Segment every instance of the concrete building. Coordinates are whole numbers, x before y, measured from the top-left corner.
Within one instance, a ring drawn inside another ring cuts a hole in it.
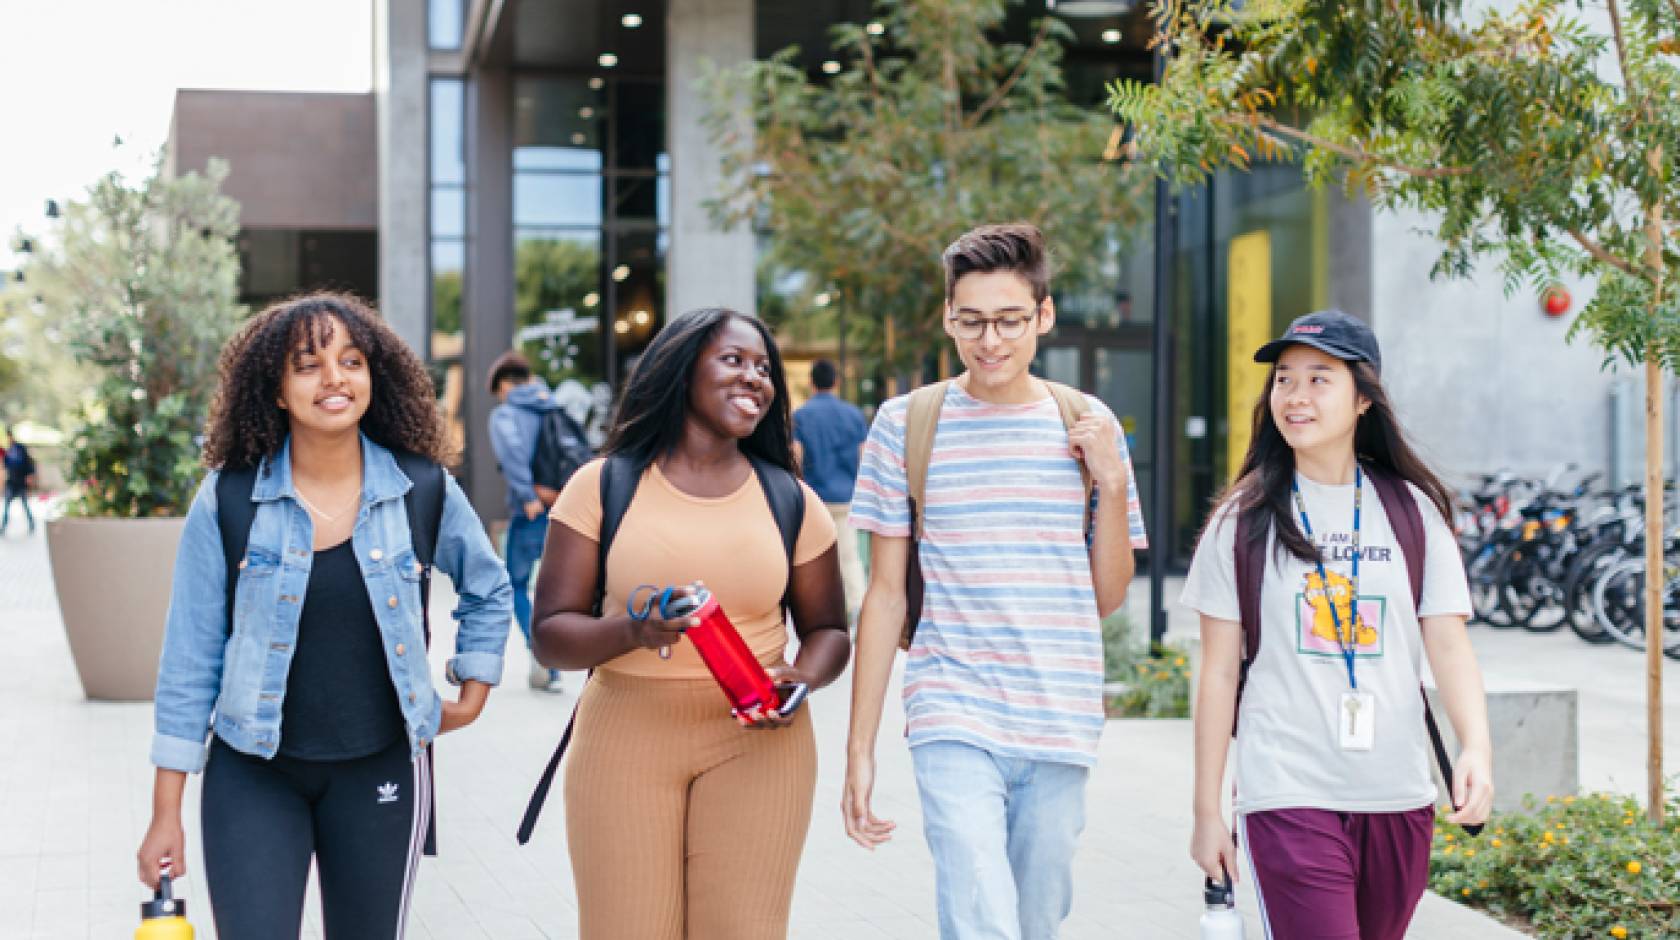
[[[181,93],[170,160],[186,168],[217,152],[233,160],[229,189],[244,205],[251,298],[332,282],[375,295],[400,334],[429,357],[465,454],[460,474],[481,513],[501,512],[501,483],[483,431],[493,401],[483,383],[491,360],[517,342],[548,371],[611,387],[670,313],[712,303],[752,311],[762,299],[755,275],[759,244],[750,230],[719,231],[704,208],[718,168],[705,128],[701,73],[800,45],[816,77],[832,23],[867,20],[870,0],[375,0],[375,71],[372,96]],[[1591,285],[1569,284],[1575,304],[1563,318],[1547,317],[1529,292],[1507,296],[1493,271],[1470,281],[1430,281],[1436,249],[1423,218],[1378,213],[1337,190],[1308,191],[1294,167],[1263,164],[1248,174],[1223,173],[1171,202],[1167,355],[1158,385],[1155,370],[1156,260],[1152,223],[1113,262],[1113,290],[1057,298],[1060,322],[1039,356],[1042,373],[1098,394],[1125,421],[1146,502],[1156,474],[1164,475],[1170,523],[1151,534],[1173,562],[1186,560],[1208,505],[1240,462],[1263,372],[1247,355],[1300,313],[1334,305],[1371,321],[1385,347],[1387,384],[1416,438],[1436,464],[1458,480],[1503,467],[1538,475],[1565,461],[1632,481],[1641,456],[1639,386],[1600,371],[1600,354],[1562,338]],[[1060,4],[1075,34],[1064,61],[1069,97],[1095,106],[1112,78],[1149,75],[1148,24],[1139,3]],[[1005,30],[1024,33],[1046,0],[1027,0]],[[1156,393],[1166,433],[1157,439]]]

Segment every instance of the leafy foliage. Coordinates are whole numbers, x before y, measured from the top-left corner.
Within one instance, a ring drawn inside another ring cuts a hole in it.
[[[1118,684],[1124,688],[1113,694],[1105,692],[1105,709],[1109,717],[1189,718],[1190,652],[1183,647],[1171,644],[1153,649],[1136,637],[1133,623],[1122,613],[1116,613],[1103,620],[1105,684]]]
[[[167,178],[156,175],[135,186],[113,172],[91,186],[84,200],[70,202],[53,240],[28,267],[25,278],[41,299],[44,317],[53,322],[73,355],[96,370],[97,384],[80,412],[81,425],[71,440],[70,479],[81,485],[81,499],[72,510],[87,515],[134,517],[184,514],[202,472],[199,438],[216,384],[218,354],[246,314],[238,302],[237,203],[219,192],[228,170],[224,162],[212,160],[206,173]]]
[[[890,371],[912,368],[942,345],[940,252],[958,234],[976,224],[1023,219],[1039,224],[1059,259],[1059,289],[1106,288],[1101,266],[1137,220],[1145,178],[1102,155],[1115,126],[1111,117],[1070,104],[1062,84],[1061,45],[1071,34],[1061,21],[1045,17],[1030,44],[996,42],[1006,11],[1006,0],[877,0],[874,32],[859,23],[834,27],[834,52],[843,69],[824,82],[811,81],[796,48],[712,77],[714,106],[706,121],[723,154],[727,188],[710,208],[726,224],[750,223],[770,231],[771,265],[778,271],[804,273],[809,295],[830,294],[832,305],[794,309],[792,317],[846,318],[847,346]]]
[[[1589,25],[1582,4],[1560,0],[1525,0],[1470,17],[1455,0],[1210,0],[1155,4],[1154,16],[1172,59],[1161,86],[1119,81],[1111,89],[1111,105],[1136,128],[1139,153],[1179,184],[1199,183],[1220,166],[1246,167],[1256,160],[1300,159],[1315,182],[1337,177],[1384,207],[1406,207],[1434,213],[1443,250],[1436,273],[1465,276],[1479,256],[1497,257],[1509,286],[1543,285],[1566,271],[1597,277],[1600,288],[1572,327],[1615,358],[1636,365],[1651,351],[1672,371],[1680,361],[1680,303],[1671,289],[1652,295],[1663,273],[1680,262],[1673,216],[1680,194],[1673,165],[1680,143],[1680,6],[1669,0],[1640,0],[1612,5],[1613,23]],[[1659,220],[1661,265],[1652,266],[1647,255],[1653,216]]]
[[[1530,802],[1527,813],[1497,814],[1478,837],[1469,837],[1459,827],[1442,822],[1436,826],[1431,859],[1431,888],[1439,894],[1530,925],[1538,937],[1555,940],[1589,937],[1615,937],[1653,940],[1680,935],[1680,905],[1675,902],[1674,883],[1680,871],[1680,818],[1659,826],[1649,821],[1633,799],[1605,794],[1549,799],[1544,803]],[[1670,802],[1680,809],[1671,791]]]

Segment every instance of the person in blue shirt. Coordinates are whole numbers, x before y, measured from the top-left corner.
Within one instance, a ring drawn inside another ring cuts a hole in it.
[[[0,534],[4,533],[8,526],[12,502],[16,500],[21,503],[30,535],[35,531],[35,521],[29,505],[29,492],[35,481],[35,464],[26,447],[8,431],[4,436],[6,445],[3,449],[5,475],[4,488],[4,509],[0,511]]]
[[[504,555],[514,595],[514,615],[528,649],[531,643],[531,603],[529,587],[531,575],[543,552],[548,522],[545,512],[559,494],[535,486],[531,469],[546,411],[559,407],[543,379],[535,375],[524,355],[510,350],[493,362],[488,386],[499,402],[489,417],[490,441],[507,488],[508,525]],[[529,682],[531,688],[553,692],[563,692],[561,672],[542,668],[533,661]]]
[[[449,702],[433,687],[422,606],[423,567],[411,533],[406,496],[416,482],[408,472],[439,474],[449,445],[425,365],[369,307],[347,295],[320,293],[279,302],[253,318],[225,348],[203,456],[211,470],[189,508],[178,553],[154,700],[152,820],[137,855],[140,880],[155,887],[164,868],[174,877],[187,873],[181,804],[187,774],[203,771],[200,827],[212,910],[218,936],[243,940],[296,940],[312,863],[318,872],[324,933],[328,939],[401,936],[430,819],[431,775],[428,748],[436,738],[476,721],[501,673],[512,604],[507,574],[462,489],[445,473],[432,562],[456,587],[454,650],[444,673],[460,694]],[[220,521],[240,495],[236,486],[217,492],[223,474],[252,472],[247,543],[232,588]]]
[[[862,449],[869,430],[860,410],[836,395],[837,373],[835,365],[826,359],[819,359],[812,365],[811,376],[815,395],[794,413],[795,451],[805,480],[816,492],[828,508],[835,522],[848,616],[855,621],[866,584],[858,549],[858,535],[848,524],[850,504]]]

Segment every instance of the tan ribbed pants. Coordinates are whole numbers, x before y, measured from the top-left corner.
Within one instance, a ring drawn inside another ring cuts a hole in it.
[[[797,867],[810,823],[816,775],[816,749],[807,704],[792,726],[777,730],[743,730],[729,714],[724,696],[712,680],[665,680],[638,678],[597,670],[581,695],[574,741],[566,762],[564,786],[568,842],[577,892],[582,940],[785,940]]]
[[[849,503],[826,503],[835,526],[838,554],[849,619],[855,624],[868,582],[860,556],[858,533],[849,523]]]

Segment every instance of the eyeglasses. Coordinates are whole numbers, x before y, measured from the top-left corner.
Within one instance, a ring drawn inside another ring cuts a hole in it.
[[[953,331],[958,338],[967,341],[973,341],[982,339],[988,326],[994,329],[999,339],[1005,341],[1018,339],[1025,335],[1029,326],[1036,320],[1040,309],[1036,307],[1030,314],[1013,314],[992,318],[968,315],[959,315],[948,318],[953,325]]]

